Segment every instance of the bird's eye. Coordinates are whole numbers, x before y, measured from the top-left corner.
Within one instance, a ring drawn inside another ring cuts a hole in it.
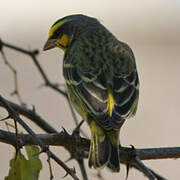
[[[59,38],[63,35],[62,34],[59,29],[57,30],[53,33],[52,39],[53,38]]]

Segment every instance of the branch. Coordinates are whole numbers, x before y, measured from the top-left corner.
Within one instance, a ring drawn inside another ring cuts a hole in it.
[[[136,167],[142,171],[150,180],[155,180],[156,178],[156,177],[149,168],[146,167],[142,162],[138,156],[136,156],[134,162]]]
[[[22,100],[21,96],[19,92],[18,83],[17,72],[15,68],[11,65],[7,59],[3,50],[2,48],[1,51],[2,57],[4,61],[4,62],[12,72],[14,76],[14,87],[15,85],[14,90],[11,94],[13,97],[13,95],[17,95],[17,97],[21,105],[25,105],[25,104]]]
[[[48,155],[50,157],[60,165],[67,173],[68,174],[72,176],[74,180],[79,180],[79,179],[76,175],[74,169],[72,169],[67,166],[53,153],[49,150],[48,146],[43,143],[40,138],[39,139],[36,135],[27,125],[19,116],[15,110],[14,112],[14,110],[2,96],[0,94],[0,101],[2,102],[9,114],[9,116],[19,123],[31,136],[36,143],[40,146],[41,150],[41,152],[46,152]]]
[[[77,140],[77,139],[70,135],[65,131],[61,131],[60,133],[48,134],[36,134],[36,135],[44,144],[54,146],[60,146],[69,147],[73,149],[76,149],[78,152],[83,151],[89,152],[90,140],[85,138],[79,137],[81,138]],[[146,160],[167,159],[175,159],[180,158],[180,147],[164,147],[160,148],[155,148],[139,149],[135,149],[136,153],[137,156],[142,160]],[[0,141],[9,144],[14,145],[16,136],[15,133],[9,132],[2,130],[0,130]],[[132,148],[124,147],[120,147],[120,149],[121,163],[122,163],[126,164],[131,163],[129,157],[131,157],[133,152]],[[28,134],[19,134],[18,137],[23,143],[25,145],[38,145],[38,143],[34,140],[32,136]],[[84,159],[88,157],[88,155],[84,155]]]

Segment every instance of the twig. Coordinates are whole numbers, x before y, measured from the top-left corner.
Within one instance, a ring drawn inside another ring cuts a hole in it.
[[[58,92],[65,97],[68,98],[67,95],[67,93],[59,88],[58,87],[56,84],[52,84],[49,80],[47,76],[42,68],[39,63],[35,55],[33,54],[31,54],[31,57],[34,63],[38,69],[43,78],[45,82],[45,84],[46,86],[51,88]]]
[[[88,180],[87,172],[86,171],[84,163],[83,157],[82,157],[77,160],[82,174],[83,180]]]
[[[55,177],[53,175],[52,168],[50,158],[48,155],[47,163],[48,162],[50,174],[50,180],[51,180]]]
[[[155,180],[156,178],[156,177],[149,168],[146,167],[139,158],[140,157],[136,156],[135,161],[135,163],[138,169],[140,169],[149,179],[150,180]]]
[[[2,48],[1,53],[1,54],[3,58],[4,62],[12,72],[14,75],[14,87],[15,85],[14,90],[11,94],[13,97],[13,95],[17,95],[18,101],[19,101],[21,105],[25,106],[25,104],[22,100],[21,96],[19,92],[18,84],[17,73],[16,69],[13,67],[7,59],[3,50]]]
[[[150,171],[156,176],[157,180],[167,180],[167,179],[156,173],[156,172],[149,168]]]

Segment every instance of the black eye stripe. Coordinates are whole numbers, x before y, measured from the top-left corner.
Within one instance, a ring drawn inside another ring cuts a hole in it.
[[[61,27],[59,28],[55,31],[54,30],[53,36],[58,37],[61,33]]]
[[[52,38],[58,38],[62,36],[64,34],[65,24],[63,24],[63,25],[58,28],[58,29],[54,31]]]

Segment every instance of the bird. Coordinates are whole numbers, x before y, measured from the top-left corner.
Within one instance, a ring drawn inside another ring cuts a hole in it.
[[[135,115],[137,109],[139,96],[139,81],[134,54],[128,44],[119,40],[96,18],[81,14],[72,14],[58,19],[50,28],[47,40],[42,50],[48,50],[57,47],[64,51],[63,64],[63,74],[65,81],[68,98],[72,105],[88,125],[91,133],[91,138],[89,152],[88,164],[90,168],[101,169],[106,166],[113,172],[120,172],[120,156],[119,152],[120,144],[120,137],[119,139],[120,130],[124,122]]]

